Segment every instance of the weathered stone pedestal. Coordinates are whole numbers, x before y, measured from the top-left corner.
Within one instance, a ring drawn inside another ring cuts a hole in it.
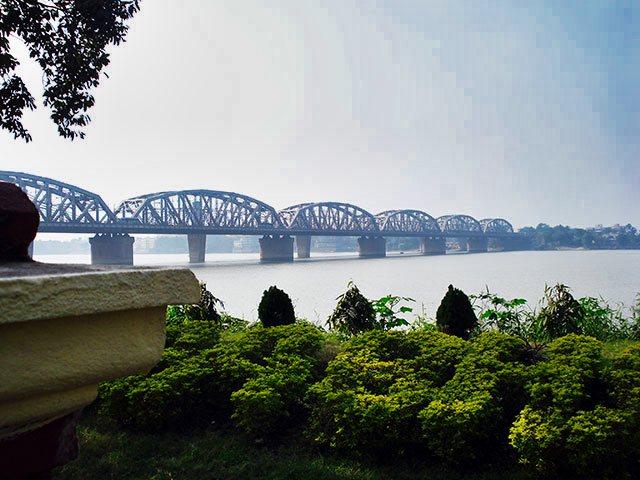
[[[446,244],[444,238],[431,238],[427,237],[420,240],[420,253],[423,255],[442,255],[446,254]]]
[[[364,258],[378,258],[386,256],[386,239],[382,237],[358,237],[359,257]]]
[[[144,269],[41,264],[33,262],[18,263],[0,263],[0,478],[45,478],[50,469],[69,461],[77,455],[75,427],[79,411],[95,399],[99,382],[147,371],[158,362],[164,348],[166,304],[197,303],[200,295],[199,283],[191,271],[184,269]]]
[[[189,263],[205,263],[206,243],[206,234],[188,234]]]
[[[287,236],[270,236],[266,235],[259,239],[260,249],[260,260],[265,263],[282,262],[288,262],[293,261],[293,247],[294,241],[293,237]]]
[[[298,258],[310,258],[311,242],[311,236],[305,235],[299,235],[295,237],[297,253]]]
[[[486,237],[472,237],[467,240],[467,249],[468,253],[486,253],[488,250],[488,242]]]
[[[92,265],[133,265],[133,250],[134,238],[126,234],[99,234],[89,239],[91,247],[91,261]]]

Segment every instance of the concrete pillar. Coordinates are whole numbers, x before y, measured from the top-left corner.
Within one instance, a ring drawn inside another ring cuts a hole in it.
[[[206,241],[206,234],[188,234],[189,263],[205,263]]]
[[[266,235],[259,239],[260,249],[260,258],[261,262],[286,262],[293,261],[293,245],[294,241],[293,237],[287,236],[272,236]]]
[[[133,265],[133,248],[134,238],[126,234],[99,234],[89,239],[91,247],[91,263],[94,265],[108,264],[119,265]]]
[[[420,244],[420,251],[422,255],[442,255],[446,253],[446,249],[445,238],[440,238],[426,237],[421,239]]]
[[[486,237],[471,237],[467,239],[467,253],[486,253],[488,250],[488,241]]]
[[[363,258],[367,258],[386,257],[386,239],[382,237],[358,237],[359,257]]]
[[[295,237],[297,252],[298,258],[310,258],[311,240],[311,236],[307,235],[299,235]]]

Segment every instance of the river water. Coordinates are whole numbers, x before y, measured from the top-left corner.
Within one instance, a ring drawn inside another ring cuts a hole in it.
[[[534,307],[542,296],[545,286],[561,282],[571,287],[575,296],[600,296],[612,303],[622,303],[630,307],[640,289],[640,251],[579,251],[509,252],[474,254],[456,254],[426,257],[408,254],[393,254],[381,259],[359,259],[353,253],[341,254],[312,253],[311,259],[279,264],[260,264],[258,254],[207,254],[206,264],[189,265],[187,254],[136,254],[134,258],[136,265],[159,265],[190,267],[199,279],[206,282],[209,290],[224,302],[226,311],[232,315],[252,320],[257,319],[257,307],[263,291],[272,284],[284,289],[292,299],[298,316],[322,324],[335,306],[337,296],[345,291],[348,281],[353,280],[368,298],[378,298],[389,293],[413,298],[416,302],[411,305],[416,313],[426,311],[427,316],[434,317],[437,307],[450,283],[469,294],[479,293],[487,288],[506,298],[524,298]],[[89,255],[38,255],[36,251],[35,259],[42,262],[61,263],[90,263]]]

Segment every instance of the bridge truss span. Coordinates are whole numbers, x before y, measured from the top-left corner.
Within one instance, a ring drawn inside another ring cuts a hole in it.
[[[457,214],[455,215],[446,215],[437,218],[437,222],[443,234],[450,236],[454,236],[457,234],[468,236],[468,235],[475,236],[483,234],[482,226],[476,219],[468,215]]]
[[[439,236],[441,231],[435,218],[425,212],[418,210],[389,210],[377,214],[376,218],[380,232],[388,235],[409,236],[415,235],[424,236]]]
[[[506,220],[502,218],[486,218],[480,220],[480,224],[482,228],[483,233],[489,235],[494,234],[499,234],[503,235],[514,234],[514,230],[512,224]]]
[[[267,232],[284,230],[279,216],[274,208],[263,202],[248,196],[232,192],[208,190],[185,190],[153,193],[125,200],[117,207],[116,214],[120,222],[131,232],[137,228],[141,230],[160,232],[167,230],[179,233],[232,233],[259,234]]]
[[[326,202],[306,203],[291,206],[280,211],[280,216],[285,227],[292,233],[334,235],[375,236],[380,234],[376,218],[370,213],[362,208],[348,203]]]
[[[11,183],[16,185],[24,191],[37,208],[40,216],[39,232],[90,232],[107,231],[117,222],[114,214],[99,195],[70,184],[64,183],[50,178],[19,172],[0,171],[0,181]]]

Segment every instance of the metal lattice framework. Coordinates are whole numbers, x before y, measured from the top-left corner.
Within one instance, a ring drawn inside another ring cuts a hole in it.
[[[375,216],[356,205],[335,202],[303,203],[289,207],[279,212],[266,203],[238,193],[210,190],[189,190],[152,193],[124,200],[113,213],[99,195],[75,186],[44,177],[18,172],[0,171],[0,180],[18,185],[34,203],[40,214],[40,232],[95,233],[192,233],[270,235],[364,235],[457,237],[483,236],[494,237],[515,235],[512,225],[503,218],[488,218],[478,221],[469,215],[447,215],[436,219],[421,210],[391,210],[382,212]]]
[[[488,218],[480,220],[480,224],[482,228],[482,231],[486,234],[496,233],[503,234],[513,234],[514,232],[513,226],[507,220],[500,218]]]
[[[407,234],[436,235],[441,233],[439,226],[435,218],[425,212],[417,210],[389,210],[380,213],[375,216],[381,232],[393,234]]]
[[[280,211],[280,216],[285,227],[292,232],[303,231],[311,233],[319,231],[329,234],[340,234],[367,235],[379,233],[378,225],[374,216],[365,210],[352,204],[331,202],[321,202],[319,203],[305,203],[291,206]]]
[[[55,232],[71,231],[75,232],[90,231],[100,231],[116,221],[115,215],[99,195],[75,186],[44,177],[18,172],[0,171],[0,181],[13,183],[23,190],[35,205],[40,215],[40,231]]]
[[[446,234],[455,234],[459,233],[464,234],[470,234],[475,235],[484,233],[480,224],[475,218],[470,216],[457,214],[458,215],[449,215],[438,217],[437,222],[442,232]]]
[[[282,228],[279,216],[275,209],[263,202],[238,193],[208,190],[186,190],[154,193],[125,200],[118,207],[116,211],[118,218],[130,225],[143,226],[155,231],[164,229],[192,231],[230,233],[238,231],[249,233],[256,231],[262,232]]]

